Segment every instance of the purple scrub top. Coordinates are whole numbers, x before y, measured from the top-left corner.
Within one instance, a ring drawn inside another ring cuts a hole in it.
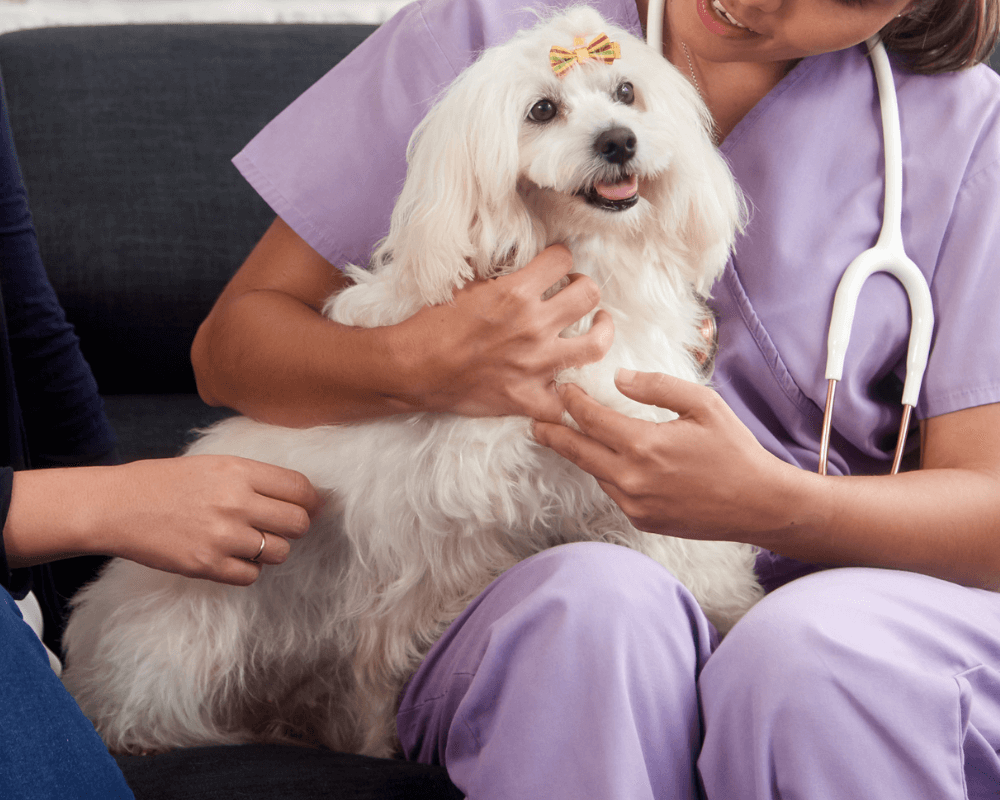
[[[737,126],[720,146],[752,207],[752,216],[724,275],[711,291],[720,326],[720,349],[714,379],[717,390],[770,452],[805,469],[816,470],[825,386],[826,337],[836,283],[854,256],[875,243],[880,228],[884,177],[881,122],[873,72],[863,46],[802,60]],[[405,148],[411,131],[443,89],[484,48],[502,42],[535,19],[523,0],[424,0],[407,6],[274,120],[233,161],[278,215],[332,264],[365,263],[375,243],[387,232],[391,209],[405,176]],[[916,416],[926,418],[1000,400],[1000,270],[994,264],[1000,248],[1000,134],[998,130],[1000,79],[986,66],[939,76],[910,74],[894,60],[904,160],[902,225],[905,247],[930,282],[936,317],[935,336]],[[907,297],[894,278],[876,274],[862,291],[836,408],[830,458],[830,474],[868,474],[888,471],[898,426],[909,322]],[[636,8],[630,0],[599,0],[591,3],[611,22],[641,36]],[[534,1],[534,8],[552,10],[571,3]]]

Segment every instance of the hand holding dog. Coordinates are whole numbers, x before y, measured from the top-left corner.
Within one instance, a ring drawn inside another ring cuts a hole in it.
[[[589,331],[577,337],[561,338],[560,333],[595,309],[601,294],[591,278],[570,272],[573,266],[570,253],[563,245],[550,246],[519,272],[484,281],[472,281],[457,291],[451,304],[425,307],[402,325],[423,343],[429,355],[414,382],[414,392],[423,398],[415,404],[424,410],[448,411],[472,417],[518,415],[558,422],[565,408],[553,381],[559,370],[600,360],[611,347],[615,330],[609,313],[599,310]],[[551,297],[542,299],[547,291],[565,278],[569,282]]]
[[[9,560],[15,567],[74,555],[103,554],[122,557],[163,571],[237,585],[247,585],[256,580],[263,565],[284,563],[290,550],[289,540],[303,536],[321,505],[320,496],[301,473],[237,457],[196,456],[185,458],[139,461],[119,466],[45,470],[17,473],[4,538]],[[266,543],[257,563],[249,561],[258,554],[263,534]]]
[[[648,532],[711,540],[749,541],[755,532],[775,530],[787,524],[789,509],[779,488],[790,468],[766,452],[718,394],[709,388],[671,376],[620,370],[616,378],[617,389],[633,400],[675,411],[679,419],[659,424],[630,418],[601,405],[572,383],[559,388],[568,411],[582,431],[559,425],[536,421],[535,439],[596,477],[603,490],[616,502],[636,528]]]

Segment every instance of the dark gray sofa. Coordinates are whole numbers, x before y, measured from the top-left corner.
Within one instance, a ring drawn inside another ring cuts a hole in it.
[[[188,352],[196,329],[224,285],[272,220],[274,215],[231,165],[230,158],[272,117],[365,38],[374,28],[355,25],[219,25],[78,26],[21,31],[0,35],[0,67],[16,143],[46,267],[68,317],[77,330],[118,434],[124,459],[176,455],[190,429],[224,414],[198,401]]]
[[[0,34],[0,74],[46,267],[100,385],[124,460],[175,455],[191,430],[230,412],[206,407],[197,396],[188,353],[196,329],[222,288],[274,217],[231,165],[230,158],[271,118],[368,35],[373,27],[349,25],[268,26],[217,24],[53,28]],[[442,769],[294,747],[247,746],[183,750],[151,757],[120,757],[119,762],[139,799],[306,798],[461,798]]]

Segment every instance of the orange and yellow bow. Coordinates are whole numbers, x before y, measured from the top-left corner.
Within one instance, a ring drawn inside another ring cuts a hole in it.
[[[561,77],[576,64],[593,59],[600,61],[606,64],[611,64],[621,56],[619,43],[609,41],[607,34],[602,33],[593,39],[588,45],[584,45],[584,38],[575,36],[572,50],[557,46],[553,46],[550,50],[550,65],[555,75]]]

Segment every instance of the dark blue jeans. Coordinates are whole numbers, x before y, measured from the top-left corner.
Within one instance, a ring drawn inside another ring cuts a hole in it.
[[[22,619],[20,611],[7,591],[0,587],[0,674],[4,675],[0,698],[0,784],[5,797],[60,800],[114,800],[133,797],[120,770],[92,726],[50,667],[46,653],[34,633]]]

